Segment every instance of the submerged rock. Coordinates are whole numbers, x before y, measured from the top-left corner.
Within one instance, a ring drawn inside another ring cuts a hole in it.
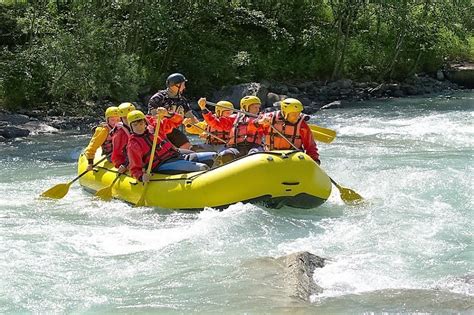
[[[309,301],[311,295],[320,293],[324,290],[313,281],[313,274],[316,268],[322,268],[325,264],[325,259],[308,252],[299,252],[278,258],[276,259],[283,263],[285,267],[285,277],[284,277],[287,290],[288,290],[289,296],[304,300]]]
[[[283,307],[299,305],[303,305],[310,301],[310,296],[321,293],[324,290],[316,284],[313,279],[313,274],[317,268],[322,268],[325,263],[325,259],[317,256],[308,252],[299,252],[276,258],[270,257],[263,257],[250,261],[244,263],[245,274],[253,280],[250,281],[259,283],[258,289],[258,293],[246,292],[249,294],[263,294],[275,298],[275,303]]]

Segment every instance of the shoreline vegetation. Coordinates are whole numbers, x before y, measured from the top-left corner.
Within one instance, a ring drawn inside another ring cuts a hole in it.
[[[378,100],[406,97],[428,97],[432,95],[449,94],[469,89],[447,80],[440,81],[428,76],[414,76],[410,83],[360,83],[345,79],[325,84],[318,82],[305,82],[297,86],[278,83],[271,84],[267,82],[261,83],[245,83],[233,86],[225,87],[215,92],[210,96],[210,100],[229,100],[236,104],[245,95],[254,94],[260,97],[267,111],[278,105],[278,101],[287,97],[293,97],[302,101],[305,106],[305,114],[313,114],[320,110],[327,110],[356,105],[362,101]],[[36,134],[53,134],[61,132],[89,133],[99,122],[103,121],[103,113],[108,106],[115,106],[119,104],[109,100],[100,101],[88,101],[82,104],[57,104],[47,110],[35,109],[23,109],[15,111],[0,109],[0,143]],[[141,99],[133,101],[137,108],[146,111],[148,98],[152,95],[148,95]],[[196,114],[200,116],[196,99],[192,99],[191,105]]]
[[[268,108],[283,97],[297,97],[305,106],[305,112],[313,113],[321,108],[344,106],[344,102],[449,92],[465,87],[472,88],[474,52],[473,19],[474,7],[470,0],[453,1],[393,2],[337,1],[320,0],[316,1],[216,1],[206,2],[184,1],[163,1],[151,3],[119,2],[114,3],[41,1],[37,2],[3,1],[0,6],[0,142],[34,133],[78,130],[85,132],[100,119],[106,107],[130,100],[144,109],[149,96],[164,87],[165,78],[172,72],[181,72],[189,79],[186,95],[192,102],[203,95],[214,101],[227,99],[238,105],[239,98],[247,94],[257,94]],[[460,71],[451,65],[463,63],[469,65]]]

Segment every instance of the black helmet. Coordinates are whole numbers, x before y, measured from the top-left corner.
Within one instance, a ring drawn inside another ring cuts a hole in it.
[[[169,87],[173,85],[179,84],[187,81],[183,74],[179,73],[173,73],[168,76],[166,80],[166,86]]]

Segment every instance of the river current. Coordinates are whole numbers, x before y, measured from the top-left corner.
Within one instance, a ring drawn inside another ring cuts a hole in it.
[[[0,145],[0,313],[191,313],[359,313],[474,313],[473,187],[474,119],[474,92],[464,92],[451,95],[371,101],[344,108],[321,111],[312,116],[311,122],[337,131],[338,136],[332,144],[318,144],[323,168],[338,183],[361,194],[368,201],[360,206],[347,206],[341,200],[335,186],[330,199],[319,208],[307,210],[287,208],[271,209],[250,204],[235,204],[222,211],[209,208],[199,212],[173,211],[166,209],[136,208],[117,200],[105,202],[94,199],[77,184],[73,185],[65,198],[55,201],[38,199],[38,194],[55,184],[67,182],[76,176],[76,158],[91,135],[39,135]],[[315,271],[314,280],[324,291],[305,302],[289,298],[268,257],[279,257],[299,251],[307,251],[327,259],[326,266]]]

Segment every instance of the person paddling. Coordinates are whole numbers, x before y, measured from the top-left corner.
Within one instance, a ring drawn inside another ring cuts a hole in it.
[[[220,120],[228,120],[230,127],[234,120],[232,109],[234,108],[232,103],[228,101],[220,101],[216,103],[215,112],[214,114],[205,108],[206,104],[206,98],[202,98],[197,101],[200,107],[204,108],[202,112],[204,120],[204,130],[197,130],[201,133],[200,137],[205,139],[205,143],[201,144],[193,145],[193,150],[197,152],[204,151],[210,151],[219,152],[223,150],[230,138],[230,134],[231,128],[227,128],[220,126],[222,125],[226,126],[226,123],[222,124]],[[198,126],[187,119],[183,120],[185,125],[190,123],[196,127]]]
[[[105,122],[101,123],[94,128],[94,133],[89,143],[84,152],[88,162],[87,170],[91,171],[93,167],[95,154],[98,148],[101,147],[102,149],[102,154],[107,157],[108,160],[111,161],[112,149],[112,140],[113,136],[117,129],[115,128],[116,124],[120,121],[118,107],[114,106],[107,108],[105,112]]]
[[[187,81],[184,75],[180,73],[174,73],[167,76],[166,83],[167,88],[164,90],[160,90],[151,97],[148,103],[148,115],[156,115],[156,108],[160,107],[164,107],[171,113],[178,113],[187,118],[191,118],[194,123],[199,122],[193,114],[188,100],[182,95],[186,87],[186,83]],[[191,144],[187,136],[178,128],[174,128],[172,132],[167,135],[168,139],[175,147],[188,150],[191,149]]]
[[[280,102],[280,110],[275,112],[268,113],[248,127],[255,132],[258,130],[265,134],[265,150],[291,150],[295,148],[287,141],[289,140],[296,148],[301,149],[313,159],[318,164],[320,164],[318,149],[311,130],[306,121],[310,118],[302,113],[303,107],[301,102],[294,98],[288,98]],[[281,135],[276,132],[275,129],[281,133]],[[282,134],[286,139],[281,136]]]
[[[255,128],[251,129],[247,127],[254,122],[255,118],[249,117],[242,113],[238,113],[227,118],[216,120],[215,125],[230,132],[230,138],[225,149],[220,152],[216,160],[215,166],[219,166],[244,155],[263,151],[262,142],[263,135],[262,131]],[[261,104],[261,100],[256,96],[246,96],[241,99],[240,104],[240,109],[255,115],[260,114]],[[198,103],[198,104],[203,111],[203,115],[207,115],[206,103],[204,98],[204,102]]]
[[[157,118],[161,121],[152,167],[152,173],[177,174],[206,170],[210,168],[204,163],[212,163],[216,153],[208,152],[196,153],[185,155],[181,154],[171,143],[166,136],[177,126],[182,123],[182,115],[172,113],[172,117],[166,118],[169,113],[167,109],[163,108],[156,108]],[[150,158],[154,135],[147,122],[146,116],[140,110],[135,110],[126,115],[131,128],[131,133],[127,148],[130,172],[133,177],[142,182],[148,182],[150,178],[144,171],[149,162]]]
[[[112,141],[113,147],[112,158],[112,162],[117,169],[119,173],[126,173],[128,165],[127,152],[127,145],[130,133],[130,129],[129,124],[127,120],[127,115],[131,112],[136,109],[134,105],[128,102],[120,104],[118,108],[120,117],[121,123],[117,124],[117,131],[114,135]]]

